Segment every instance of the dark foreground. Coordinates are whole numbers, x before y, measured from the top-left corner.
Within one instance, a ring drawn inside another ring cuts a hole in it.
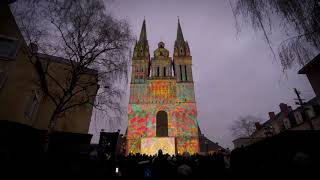
[[[88,149],[79,142],[64,137],[65,143],[44,147],[41,138],[39,140],[38,132],[34,134],[19,130],[17,134],[10,133],[10,127],[6,126],[6,128],[0,128],[0,179],[15,179],[19,178],[28,179],[86,179],[90,180],[101,179],[210,179],[320,179],[319,171],[320,169],[320,131],[289,131],[261,141],[250,146],[233,150],[230,154],[221,152],[206,156],[185,154],[177,156],[162,155],[154,156],[139,155],[119,156],[109,159],[92,149],[81,153],[76,149]],[[91,137],[85,141],[89,142]]]

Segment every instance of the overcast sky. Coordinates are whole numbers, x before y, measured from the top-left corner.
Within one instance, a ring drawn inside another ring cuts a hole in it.
[[[256,33],[248,28],[237,34],[235,27],[235,21],[227,0],[160,0],[116,0],[108,7],[117,18],[129,20],[134,36],[138,37],[141,29],[143,18],[146,18],[147,33],[151,54],[156,49],[158,41],[163,41],[172,56],[177,27],[177,16],[179,16],[185,40],[189,41],[193,63],[193,73],[198,111],[198,122],[203,133],[210,139],[225,147],[233,148],[231,132],[227,129],[232,122],[240,116],[251,115],[257,116],[267,121],[269,111],[279,112],[279,104],[283,102],[295,107],[294,102],[295,95],[292,88],[298,88],[302,93],[302,97],[308,100],[315,96],[307,79],[304,75],[298,75],[297,70],[301,67],[296,67],[284,74],[278,61],[274,61],[261,33]],[[286,37],[277,32],[272,35],[274,49]],[[126,115],[121,125],[121,129],[125,130],[127,123]]]

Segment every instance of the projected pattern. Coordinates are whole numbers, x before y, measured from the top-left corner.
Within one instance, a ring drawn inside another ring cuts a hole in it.
[[[141,152],[142,154],[153,155],[157,154],[159,149],[161,149],[165,155],[167,152],[168,154],[173,155],[175,154],[175,141],[174,137],[168,137],[170,138],[162,137],[157,137],[153,138],[142,138],[141,141]]]
[[[198,152],[198,130],[196,105],[194,101],[193,84],[191,83],[176,83],[172,80],[148,80],[146,84],[131,84],[130,102],[128,108],[128,152],[136,153],[137,152],[141,152],[141,138],[152,137],[156,137],[156,115],[158,111],[166,111],[168,114],[168,133],[169,137],[177,137],[176,143],[177,145],[177,152],[183,153],[185,151],[192,153]],[[183,89],[187,89],[184,92]]]

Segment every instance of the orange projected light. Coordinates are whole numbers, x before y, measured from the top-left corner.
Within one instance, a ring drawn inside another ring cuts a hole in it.
[[[174,137],[156,137],[152,138],[142,138],[141,141],[141,152],[142,154],[153,155],[157,154],[159,149],[161,149],[164,154],[169,153],[167,154],[174,155],[175,153],[175,141]]]

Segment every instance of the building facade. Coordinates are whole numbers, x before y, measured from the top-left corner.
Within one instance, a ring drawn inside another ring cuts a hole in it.
[[[315,97],[304,104],[305,109],[303,111],[301,107],[299,107],[293,110],[291,107],[284,103],[279,103],[280,112],[276,114],[273,112],[268,112],[269,118],[266,122],[260,124],[259,122],[255,123],[256,129],[249,137],[241,137],[234,140],[233,139],[234,147],[237,148],[248,146],[262,140],[282,133],[288,131],[293,131],[316,130],[320,130],[320,100],[318,97]]]
[[[130,87],[130,96],[128,108],[127,153],[135,153],[154,154],[160,149],[166,153],[173,154],[186,152],[193,153],[199,152],[199,141],[197,115],[197,111],[192,73],[192,58],[188,42],[184,40],[179,20],[178,22],[177,35],[174,46],[173,59],[162,41],[158,43],[158,48],[155,50],[152,58],[150,58],[149,46],[147,38],[146,24],[143,20],[139,41],[136,42],[132,59],[132,73]]]
[[[298,73],[300,74],[304,74],[307,76],[310,83],[317,97],[320,97],[320,55],[319,53],[316,57],[309,62],[301,69],[300,69]]]
[[[41,91],[38,74],[27,55],[29,48],[23,37],[11,11],[7,2],[0,2],[0,24],[2,25],[0,29],[0,121],[4,121],[13,122],[26,125],[36,129],[48,130],[49,121],[55,107],[54,103]],[[66,132],[88,134],[93,106],[86,104],[85,105],[73,108],[68,111],[62,116],[58,118],[57,123],[55,127],[55,131],[61,131]],[[69,61],[60,57],[51,56],[39,53],[38,56],[43,66],[49,65],[47,71],[61,84],[65,83],[68,72],[71,68]],[[81,81],[88,82],[97,82],[97,71],[88,68],[81,77]],[[93,86],[87,89],[86,94],[94,96],[97,92],[98,86]],[[48,80],[49,88],[50,91],[56,91],[54,82]],[[82,98],[84,93],[74,97],[74,102]],[[94,97],[92,97],[91,102],[94,102]]]

